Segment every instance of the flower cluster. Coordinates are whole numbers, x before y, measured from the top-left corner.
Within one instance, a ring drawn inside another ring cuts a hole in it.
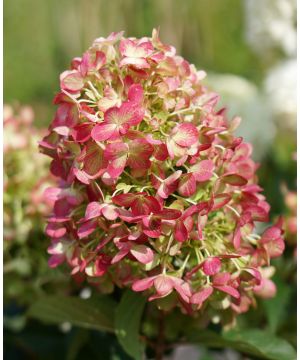
[[[4,153],[4,240],[15,240],[21,242],[25,241],[29,233],[37,225],[42,232],[41,221],[43,216],[49,213],[51,209],[51,204],[43,202],[43,191],[52,184],[52,180],[48,170],[49,164],[49,160],[37,153],[37,142],[41,136],[45,135],[45,130],[36,128],[33,123],[34,119],[34,114],[32,108],[28,106],[23,106],[19,108],[17,114],[12,106],[8,105],[4,105],[4,143],[3,147]]]
[[[82,57],[73,59],[70,69],[60,75],[60,91],[53,101],[58,107],[48,134],[40,143],[41,151],[52,158],[51,173],[59,178],[59,186],[47,189],[46,196],[55,203],[45,231],[52,241],[48,251],[50,255],[49,264],[53,268],[65,262],[70,266],[72,275],[79,280],[86,279],[104,291],[112,290],[114,286],[129,287],[138,292],[146,292],[151,300],[169,302],[170,307],[179,305],[183,311],[191,314],[208,307],[216,311],[226,310],[236,313],[247,311],[250,305],[255,303],[255,293],[264,297],[272,296],[276,289],[269,277],[272,271],[269,267],[270,259],[281,255],[284,249],[281,220],[258,235],[255,229],[256,222],[268,222],[269,207],[257,182],[256,170],[258,166],[251,158],[252,146],[232,134],[241,120],[237,117],[231,121],[227,119],[225,109],[217,109],[218,95],[207,90],[202,83],[205,74],[176,54],[175,48],[162,43],[155,29],[151,38],[124,38],[122,33],[113,33],[107,38],[98,38]]]

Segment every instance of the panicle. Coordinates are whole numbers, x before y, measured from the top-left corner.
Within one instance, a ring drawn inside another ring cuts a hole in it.
[[[162,43],[157,31],[153,30],[152,38],[124,38],[122,33],[112,33],[107,39],[99,37],[81,57],[73,59],[70,69],[60,75],[60,91],[53,100],[57,109],[48,133],[40,143],[41,151],[52,158],[50,170],[58,179],[56,187],[48,191],[48,196],[54,201],[53,212],[49,218],[46,232],[51,239],[49,265],[54,268],[65,261],[69,266],[71,275],[79,281],[87,280],[103,291],[117,287],[131,287],[135,291],[147,292],[150,301],[170,297],[170,307],[179,306],[191,315],[210,307],[220,313],[226,310],[236,314],[247,311],[250,305],[255,303],[254,294],[266,297],[274,295],[276,288],[269,278],[270,259],[281,255],[284,249],[281,220],[258,236],[256,222],[267,223],[270,208],[257,182],[257,164],[251,159],[252,147],[232,133],[241,119],[227,119],[226,110],[217,108],[219,96],[206,88],[202,83],[205,73],[178,55],[174,47]]]

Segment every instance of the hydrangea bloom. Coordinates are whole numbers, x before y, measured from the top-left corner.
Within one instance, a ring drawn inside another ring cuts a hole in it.
[[[235,313],[245,312],[255,301],[254,294],[266,297],[274,295],[275,287],[271,281],[269,267],[270,259],[281,255],[284,249],[281,219],[258,236],[255,224],[268,222],[269,206],[257,182],[256,170],[258,166],[251,158],[252,146],[232,134],[241,120],[237,117],[231,121],[227,119],[225,109],[217,109],[218,95],[207,90],[202,83],[205,74],[176,54],[175,48],[162,43],[155,29],[151,38],[124,38],[122,33],[113,33],[107,38],[98,38],[82,57],[73,59],[70,69],[60,75],[61,90],[53,101],[58,107],[48,134],[40,143],[41,150],[52,158],[51,172],[59,178],[58,186],[48,189],[46,194],[55,204],[45,232],[51,237],[49,266],[55,267],[64,262],[68,264],[74,277],[79,280],[85,279],[105,290],[117,287],[131,287],[134,291],[147,293],[150,301],[168,297],[171,306],[179,306],[190,315],[208,307],[219,312],[226,310]]]

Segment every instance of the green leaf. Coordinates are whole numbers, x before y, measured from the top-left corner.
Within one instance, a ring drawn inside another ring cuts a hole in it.
[[[271,299],[269,299],[262,301],[266,314],[268,321],[268,327],[271,333],[275,333],[282,322],[285,319],[287,307],[290,299],[291,292],[291,288],[280,280],[276,281],[277,293],[275,297]]]
[[[243,353],[256,356],[262,359],[275,360],[296,360],[296,353],[294,349],[287,341],[277,337],[267,332],[255,329],[245,330],[233,330],[219,334],[209,331],[198,331],[194,329],[188,337],[189,341],[210,347],[223,348],[231,348]]]
[[[109,298],[104,296],[91,298],[85,300],[78,297],[49,296],[38,299],[29,309],[27,314],[31,317],[46,323],[56,324],[60,324],[64,322],[70,322],[72,325],[85,328],[113,332],[114,330],[114,313],[115,303]]]
[[[139,332],[141,319],[146,301],[146,298],[128,289],[123,296],[120,303],[117,308],[116,313],[115,322],[116,334],[120,344],[129,355],[138,360],[142,359],[144,350],[144,345],[140,339]]]
[[[262,357],[263,358],[273,360],[296,360],[296,353],[293,347],[285,340],[277,337],[267,332],[255,329],[247,330],[240,331],[236,330],[224,333],[223,338],[230,343],[234,344],[234,348],[240,351]]]

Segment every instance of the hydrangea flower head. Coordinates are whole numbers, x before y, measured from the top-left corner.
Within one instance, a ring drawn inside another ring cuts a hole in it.
[[[225,109],[217,109],[218,95],[207,90],[202,83],[205,73],[178,56],[174,47],[162,44],[155,29],[151,38],[124,38],[122,33],[113,33],[107,38],[97,38],[82,57],[73,59],[70,69],[62,73],[60,79],[60,91],[54,100],[57,110],[46,137],[40,143],[41,150],[52,158],[51,172],[59,178],[57,187],[48,189],[46,194],[55,204],[45,232],[51,237],[49,265],[53,268],[66,261],[73,276],[81,282],[84,278],[105,292],[115,287],[131,287],[134,291],[146,293],[150,300],[170,299],[169,307],[180,306],[184,312],[195,314],[209,307],[212,313],[227,310],[234,314],[246,311],[255,301],[254,294],[266,297],[274,295],[275,287],[269,278],[272,272],[269,267],[270,259],[281,255],[284,249],[280,220],[261,235],[256,234],[255,224],[268,222],[269,206],[257,182],[256,170],[258,166],[251,158],[252,146],[232,134],[241,120],[237,117],[229,122]]]

